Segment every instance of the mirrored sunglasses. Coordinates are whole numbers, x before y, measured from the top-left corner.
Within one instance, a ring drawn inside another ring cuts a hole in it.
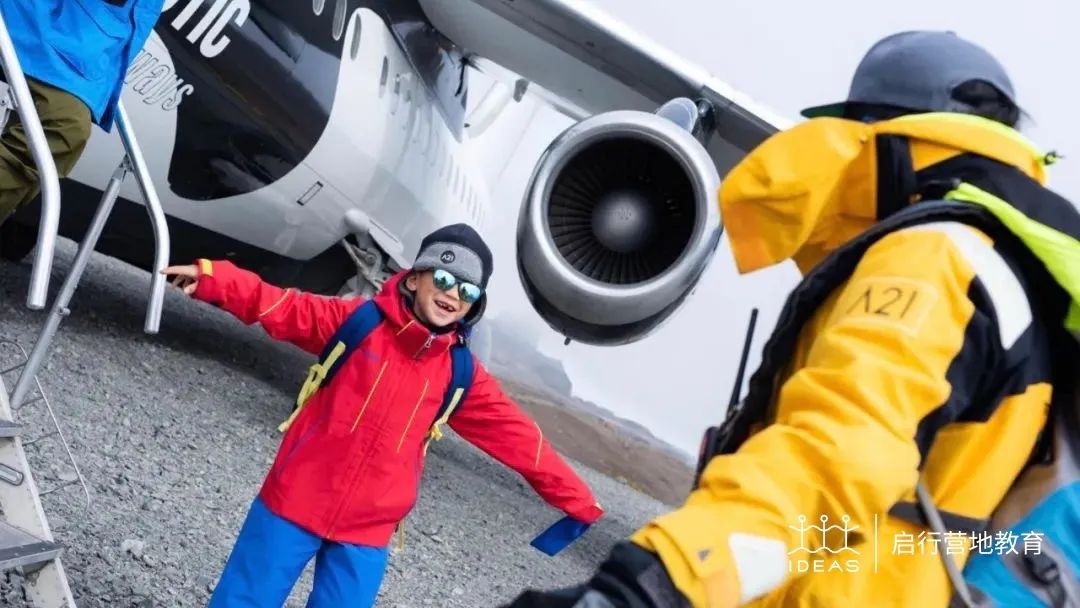
[[[435,269],[433,276],[433,280],[436,287],[443,291],[447,291],[457,285],[460,299],[467,304],[475,303],[482,296],[482,289],[477,285],[467,282],[461,281],[451,273],[442,269]]]

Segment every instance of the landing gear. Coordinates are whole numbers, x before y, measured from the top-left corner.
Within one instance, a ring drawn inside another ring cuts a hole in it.
[[[378,293],[389,278],[399,270],[390,258],[368,237],[361,237],[351,236],[342,240],[342,245],[356,266],[356,274],[347,280],[340,288],[337,295],[341,297],[351,298],[358,297],[369,299]]]

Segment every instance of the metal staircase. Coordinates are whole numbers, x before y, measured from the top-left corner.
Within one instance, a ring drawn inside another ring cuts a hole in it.
[[[166,219],[122,102],[117,109],[116,125],[126,153],[108,183],[94,217],[29,356],[14,342],[0,340],[19,349],[25,361],[0,372],[0,575],[17,568],[24,575],[24,592],[31,605],[40,608],[75,608],[75,604],[60,557],[64,547],[54,539],[40,497],[76,483],[82,484],[88,510],[91,496],[37,375],[63,318],[71,313],[67,308],[115,202],[124,179],[133,172],[148,210],[155,235],[156,252],[144,332],[155,335],[159,329],[166,278],[158,272],[167,266],[170,244]],[[0,64],[8,82],[0,82],[0,133],[11,110],[16,110],[23,126],[41,179],[41,214],[27,304],[33,311],[45,308],[60,218],[60,187],[57,171],[5,22],[0,13]],[[25,450],[39,440],[56,438],[62,442],[76,474],[76,479],[41,493],[36,485]],[[26,427],[17,421],[14,414],[42,402],[50,416],[54,430],[36,439],[25,438]],[[21,371],[9,399],[1,374]],[[27,401],[32,385],[38,394]]]

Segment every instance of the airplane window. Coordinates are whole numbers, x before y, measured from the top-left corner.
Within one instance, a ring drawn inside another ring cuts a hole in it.
[[[382,64],[380,79],[380,83],[379,94],[380,98],[383,96],[388,79],[389,71],[389,63],[388,58],[384,56]]]
[[[422,112],[419,103],[414,107],[413,114],[413,118],[408,136],[408,141],[415,143],[421,120],[422,120]]]
[[[313,0],[313,10],[316,16],[321,15],[324,9],[325,5],[325,0]]]
[[[361,18],[359,14],[357,14],[354,19],[354,36],[352,42],[350,54],[352,60],[356,60],[359,50],[361,38]]]
[[[417,117],[414,123],[411,134],[411,141],[415,144],[419,142],[419,135],[422,129],[425,118],[422,105],[418,102],[417,111]],[[419,150],[422,156],[423,150]]]
[[[339,41],[343,35],[346,17],[347,0],[336,0],[335,11],[333,22],[333,37],[335,41]]]
[[[391,114],[395,115],[401,100],[401,85],[404,78],[403,74],[397,74],[395,77],[395,81],[393,93],[394,93],[394,98],[391,107]]]

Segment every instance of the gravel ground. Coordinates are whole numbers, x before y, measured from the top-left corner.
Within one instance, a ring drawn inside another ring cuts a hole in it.
[[[77,484],[42,497],[57,539],[67,546],[63,559],[79,607],[205,606],[235,535],[278,445],[276,426],[287,414],[311,357],[291,346],[270,341],[258,327],[245,327],[228,315],[169,290],[160,335],[147,337],[141,330],[150,276],[115,260],[94,255],[40,377],[88,483],[92,504],[87,511]],[[553,559],[527,546],[530,538],[561,515],[541,501],[519,477],[451,433],[432,448],[418,505],[408,520],[405,550],[391,557],[378,607],[490,607],[508,599],[525,587],[557,587],[582,580],[613,544],[666,507],[660,503],[574,462],[594,489],[609,513],[585,538]],[[13,339],[29,351],[46,314],[24,308],[30,265],[0,263],[0,338]],[[75,477],[56,440],[46,440],[27,448],[39,486],[45,489]],[[75,252],[72,242],[60,242],[51,291],[57,292]],[[17,580],[4,581],[0,574],[0,605],[23,606]],[[39,404],[21,411],[18,418],[40,434],[48,417]],[[310,585],[310,565],[286,606],[302,606]],[[0,344],[0,368],[16,363],[19,351]],[[18,376],[4,376],[10,391]]]

